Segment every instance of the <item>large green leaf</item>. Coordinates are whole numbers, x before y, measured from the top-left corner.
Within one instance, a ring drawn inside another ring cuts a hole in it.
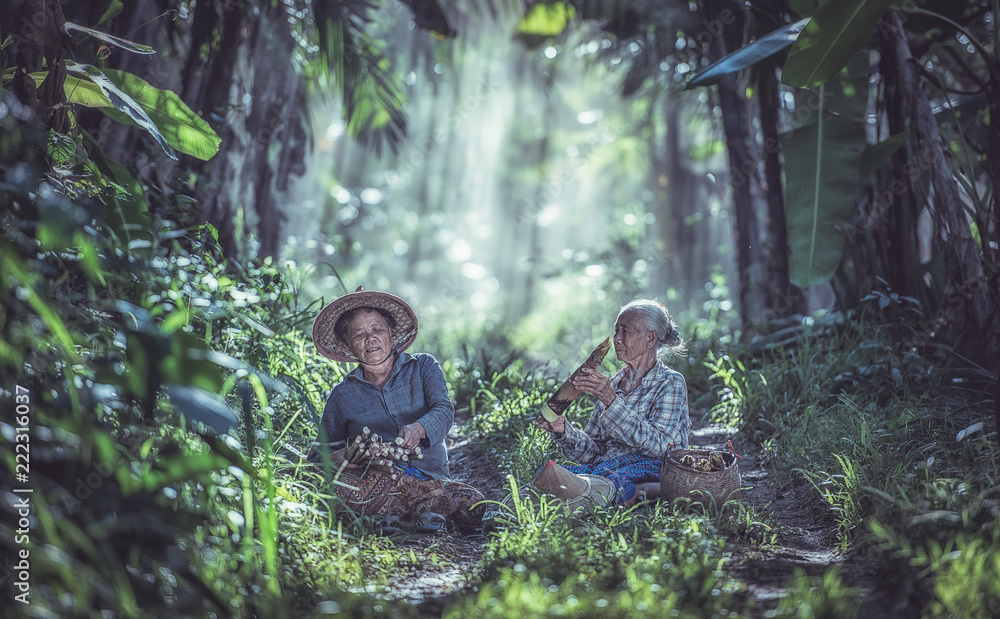
[[[67,72],[72,75],[82,80],[89,80],[99,87],[112,106],[120,112],[133,123],[150,133],[169,157],[177,159],[176,154],[145,110],[127,94],[120,89],[98,68],[90,65],[66,61]]]
[[[168,154],[175,158],[172,148],[202,160],[208,160],[218,152],[222,140],[208,124],[194,112],[172,91],[155,88],[144,80],[130,73],[106,68],[103,73],[91,66],[105,79],[95,78],[94,73],[77,68],[88,65],[74,65],[77,69],[66,77],[64,88],[68,101],[90,107],[102,108],[108,115],[121,122],[147,129],[151,126],[155,131],[150,131]],[[30,74],[37,86],[41,84],[49,73],[44,71]],[[139,122],[134,115],[144,113],[146,120]],[[127,113],[116,112],[120,105],[127,107]],[[111,101],[115,96],[117,105]]]
[[[112,107],[111,102],[100,87],[88,78],[82,79],[73,75],[67,75],[64,82],[64,91],[68,101],[90,107]],[[38,88],[48,75],[48,70],[29,74]]]
[[[136,75],[123,71],[108,69],[104,72],[110,80],[142,107],[158,128],[170,146],[181,152],[202,160],[211,159],[219,150],[221,139],[208,123],[186,105],[177,94],[169,90],[158,89]]]
[[[834,274],[841,259],[844,241],[843,229],[853,211],[861,151],[864,144],[863,125],[856,120],[836,115],[825,117],[822,107],[812,121],[782,138],[786,176],[786,197],[790,274],[791,281],[802,288],[827,281]]]
[[[823,84],[841,70],[869,38],[872,29],[888,8],[893,0],[826,0],[812,18],[794,43],[782,70],[782,83],[795,87],[809,88]]]
[[[797,22],[782,27],[763,36],[715,62],[692,76],[685,85],[685,89],[694,87],[711,85],[717,83],[724,75],[744,69],[776,54],[792,45],[810,19],[806,18]]]

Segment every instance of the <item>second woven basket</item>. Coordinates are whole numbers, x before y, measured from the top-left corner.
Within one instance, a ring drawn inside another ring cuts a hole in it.
[[[707,507],[714,506],[720,509],[729,501],[740,499],[741,480],[738,465],[734,456],[729,453],[722,453],[726,467],[718,471],[700,471],[681,463],[681,459],[688,454],[696,460],[709,457],[712,451],[700,449],[674,449],[667,452],[662,460],[660,481],[663,497],[668,501],[683,497],[702,503]]]

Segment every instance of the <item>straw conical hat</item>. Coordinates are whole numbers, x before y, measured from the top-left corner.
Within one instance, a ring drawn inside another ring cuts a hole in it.
[[[582,506],[588,503],[598,506],[606,505],[614,501],[617,493],[613,483],[608,479],[601,476],[585,474],[576,474],[551,460],[536,475],[531,484],[546,494],[550,494],[567,502],[570,507]]]
[[[322,309],[313,324],[313,340],[319,353],[335,361],[352,362],[358,361],[343,339],[337,335],[335,327],[340,316],[349,311],[360,308],[371,308],[385,311],[392,316],[395,323],[392,333],[393,347],[396,352],[406,350],[415,340],[418,329],[418,321],[411,307],[397,296],[384,292],[366,290],[360,286],[355,292],[341,296]]]

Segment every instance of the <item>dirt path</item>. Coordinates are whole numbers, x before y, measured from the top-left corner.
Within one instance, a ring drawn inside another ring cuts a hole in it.
[[[785,594],[787,586],[798,569],[808,576],[821,576],[831,564],[840,563],[843,559],[837,550],[827,511],[817,504],[813,489],[807,485],[783,483],[773,477],[762,464],[759,453],[737,449],[743,457],[739,460],[742,489],[742,501],[752,507],[778,537],[775,545],[759,545],[759,539],[751,541],[746,533],[742,535],[745,539],[730,540],[725,549],[731,554],[726,568],[731,578],[745,584],[757,611],[772,607]],[[695,422],[690,441],[693,447],[724,450],[731,433],[724,428],[705,423],[703,417]]]
[[[745,533],[732,536],[725,550],[730,554],[726,569],[731,579],[745,585],[745,591],[753,600],[754,615],[763,614],[768,608],[773,608],[798,569],[808,575],[819,576],[832,564],[841,563],[842,559],[835,546],[832,525],[825,510],[816,502],[814,489],[805,484],[784,484],[775,479],[762,464],[759,453],[741,451],[737,443],[737,449],[743,457],[739,462],[744,490],[742,500],[752,506],[777,535],[777,544],[763,546]],[[427,616],[438,616],[456,595],[476,582],[475,567],[482,553],[483,537],[440,534],[432,536],[412,536],[397,542],[402,548],[411,547],[420,557],[434,557],[418,572],[403,574],[388,587],[387,596],[414,602]],[[502,499],[506,480],[497,463],[472,441],[449,438],[452,474],[458,480],[481,489],[489,500]],[[705,415],[691,416],[694,426],[690,442],[692,447],[723,450],[730,433],[724,428],[707,423]]]
[[[406,600],[418,606],[423,614],[430,616],[440,616],[443,610],[458,593],[474,585],[478,580],[475,569],[481,555],[485,537],[481,535],[462,536],[457,534],[442,533],[433,535],[413,535],[401,539],[396,543],[404,552],[410,547],[417,556],[427,559],[419,572],[403,573],[389,583],[387,597]],[[454,435],[448,438],[450,468],[454,479],[480,489],[488,500],[499,500],[503,498],[506,479],[497,463],[482,449],[468,439],[460,440]]]

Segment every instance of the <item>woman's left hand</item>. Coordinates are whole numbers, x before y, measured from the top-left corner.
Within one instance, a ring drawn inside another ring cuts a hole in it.
[[[547,420],[541,414],[535,421],[535,424],[539,427],[552,433],[560,435],[565,433],[566,429],[566,420],[564,416],[559,415],[556,420],[551,422]]]
[[[402,448],[411,449],[419,445],[422,439],[427,437],[425,427],[419,422],[415,422],[404,426],[400,429],[399,435],[403,440]]]
[[[611,385],[610,377],[590,368],[582,368],[578,375],[572,379],[573,386],[579,390],[593,395],[599,399],[605,406],[609,406],[616,398],[616,393]]]

